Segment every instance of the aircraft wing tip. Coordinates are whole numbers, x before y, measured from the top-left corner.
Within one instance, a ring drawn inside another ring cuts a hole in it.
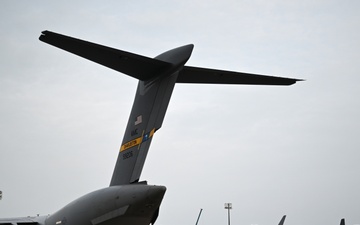
[[[291,85],[292,85],[298,82],[307,81],[304,79],[296,79],[292,78],[292,82],[288,84]]]
[[[41,40],[42,41],[46,34],[50,32],[48,30],[44,30],[43,32],[42,30],[40,37],[39,35],[39,40]]]

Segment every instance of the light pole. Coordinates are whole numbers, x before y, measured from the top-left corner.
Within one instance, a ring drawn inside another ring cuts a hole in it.
[[[228,225],[230,225],[230,211],[232,208],[232,203],[225,203],[225,209],[229,210],[228,211]]]

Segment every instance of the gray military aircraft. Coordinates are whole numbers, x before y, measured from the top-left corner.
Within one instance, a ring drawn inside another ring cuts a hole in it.
[[[154,224],[158,216],[160,205],[166,190],[164,186],[148,185],[146,181],[140,181],[140,177],[151,142],[155,133],[162,125],[163,121],[175,83],[239,84],[256,85],[291,85],[301,80],[297,79],[270,76],[186,66],[185,64],[190,57],[194,46],[191,44],[176,48],[161,54],[154,58],[147,57],[70,37],[48,31],[43,31],[39,39],[44,42],[62,49],[135,78],[139,80],[133,106],[109,187],[98,190],[85,195],[68,204],[56,212],[47,216],[0,219],[0,225],[28,225],[33,224],[56,225],[143,225]]]
[[[286,219],[286,215],[284,215],[280,221],[278,225],[284,225],[285,219]]]
[[[342,218],[340,222],[340,225],[345,225],[345,218]]]

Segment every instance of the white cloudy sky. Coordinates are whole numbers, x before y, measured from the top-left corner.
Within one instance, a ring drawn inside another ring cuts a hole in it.
[[[360,224],[360,121],[360,77],[360,2],[355,0],[344,1],[322,0],[283,1],[245,0],[205,1],[199,0],[155,1],[71,1],[71,3],[38,1],[0,1],[0,188],[3,192],[3,198],[0,202],[0,217],[22,216],[51,213],[80,196],[97,189],[106,187],[109,183],[131,107],[137,83],[134,79],[40,42],[37,38],[44,29],[152,57],[172,48],[191,43],[196,45],[188,65],[301,78],[307,80],[290,87],[200,85],[176,85],[163,126],[155,135],[142,176],[148,183],[165,185],[168,189],[163,202],[157,224],[162,225],[194,224],[200,208],[204,209],[199,225],[227,224],[224,202],[233,202],[232,225],[276,225],[283,214],[288,215],[286,224],[293,225],[339,224],[340,219],[345,217],[348,224]]]

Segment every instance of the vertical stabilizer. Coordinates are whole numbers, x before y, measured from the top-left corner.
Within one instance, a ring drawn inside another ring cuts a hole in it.
[[[126,129],[118,158],[112,178],[110,186],[133,183],[138,181],[145,161],[146,156],[154,134],[156,130],[160,128],[172,93],[177,76],[177,74],[173,74],[173,75],[159,80],[147,87],[146,86],[144,81],[139,81],[134,103]]]
[[[152,79],[145,81],[139,81],[132,110],[130,116],[124,136],[120,151],[115,167],[110,186],[133,183],[138,181],[154,134],[161,126],[169,103],[174,86],[176,82],[179,70],[189,58],[194,45],[189,45],[171,50],[156,57],[157,60],[161,60],[173,64],[169,70],[154,76]]]

